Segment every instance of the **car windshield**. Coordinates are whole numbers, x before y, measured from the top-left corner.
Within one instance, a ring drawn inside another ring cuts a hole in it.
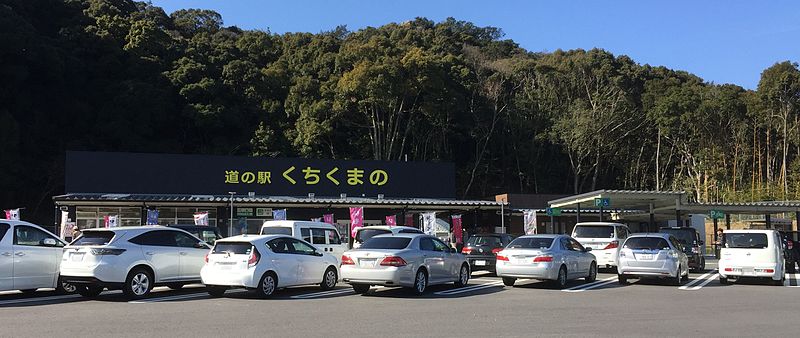
[[[497,236],[486,236],[476,235],[471,237],[467,240],[466,244],[470,246],[489,246],[498,247],[502,245],[500,238]]]
[[[359,243],[363,243],[364,241],[368,240],[377,235],[386,234],[392,233],[391,232],[391,231],[383,229],[365,229],[358,231],[355,238],[355,241]]]
[[[262,235],[287,235],[291,236],[292,234],[292,228],[288,227],[270,226],[272,227],[262,227],[261,232]]]
[[[575,228],[573,237],[580,238],[614,238],[614,226],[597,226],[581,225],[577,225]]]
[[[412,238],[398,237],[378,237],[376,238],[372,238],[364,242],[362,246],[358,249],[405,249],[409,244]]]
[[[520,248],[531,249],[546,249],[550,248],[554,240],[553,238],[545,238],[529,237],[527,238],[523,237],[515,239],[509,244],[507,248],[512,249]]]
[[[624,245],[623,248],[635,250],[669,250],[670,248],[669,244],[665,239],[658,237],[632,237],[627,240]]]
[[[212,253],[218,254],[221,253],[239,254],[244,255],[250,255],[252,248],[252,244],[247,242],[217,242],[213,249]]]
[[[767,248],[768,244],[768,238],[766,234],[762,233],[725,233],[725,248]]]
[[[672,235],[681,243],[687,245],[694,245],[695,241],[694,230],[690,229],[661,229],[661,233],[667,233]]]
[[[84,231],[81,236],[69,245],[76,246],[106,245],[113,239],[115,234],[113,231]]]

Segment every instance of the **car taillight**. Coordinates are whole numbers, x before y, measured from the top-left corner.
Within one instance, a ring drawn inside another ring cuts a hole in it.
[[[341,259],[341,264],[344,265],[353,265],[355,264],[353,260],[348,256],[347,255],[343,255]]]
[[[463,247],[461,251],[463,255],[464,254],[470,254],[472,252],[472,248],[467,247]]]
[[[728,272],[732,272],[734,270],[731,268],[725,268],[724,271]]]
[[[209,259],[209,257],[208,259],[209,254],[206,254],[204,258],[205,263],[208,263]]]
[[[258,262],[260,258],[260,255],[257,250],[256,251],[254,247],[253,249],[248,260],[248,267],[254,267]]]
[[[787,244],[787,248],[790,250],[794,249],[793,248],[793,241],[788,241]]]
[[[383,259],[380,264],[382,266],[390,266],[399,267],[407,265],[406,261],[400,257],[396,256],[388,256]]]
[[[498,254],[496,258],[499,261],[509,261],[508,257],[507,257],[503,255]]]
[[[612,241],[603,249],[611,249],[618,248],[619,246],[619,241],[615,240],[613,241]]]
[[[536,256],[533,261],[534,263],[541,262],[551,262],[553,261],[553,257],[551,256]]]
[[[765,272],[768,273],[774,273],[774,269],[765,269]]]
[[[502,248],[494,248],[496,249],[492,249],[492,253],[496,255],[504,249]]]

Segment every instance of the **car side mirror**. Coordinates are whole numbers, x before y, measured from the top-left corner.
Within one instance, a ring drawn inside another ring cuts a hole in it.
[[[324,254],[322,252],[314,251],[313,254],[315,256],[322,257]]]
[[[40,245],[53,247],[57,245],[57,241],[55,239],[49,238],[45,238],[40,241]]]
[[[592,251],[592,248],[590,247],[585,247],[584,250],[584,252],[588,252]]]
[[[454,248],[449,248],[449,252],[452,253],[457,253],[458,251]]]
[[[206,249],[208,248],[208,244],[205,243],[207,242],[201,242],[203,241],[196,243],[194,246],[194,248],[201,249]]]

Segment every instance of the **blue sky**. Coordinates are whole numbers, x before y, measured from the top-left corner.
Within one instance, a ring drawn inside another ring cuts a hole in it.
[[[590,48],[599,47],[616,54],[625,54],[642,64],[660,65],[688,71],[714,83],[732,83],[755,90],[762,70],[779,61],[800,61],[800,1],[644,1],[495,1],[451,0],[357,1],[353,0],[319,1],[289,0],[284,1],[248,0],[152,0],[153,4],[162,7],[169,13],[182,8],[212,9],[222,14],[225,24],[248,29],[262,29],[277,33],[292,32],[317,32],[329,30],[344,24],[351,30],[393,22],[402,22],[418,17],[426,17],[437,22],[449,17],[473,22],[480,26],[494,26],[502,29],[506,36],[530,51],[552,51],[558,49]]]

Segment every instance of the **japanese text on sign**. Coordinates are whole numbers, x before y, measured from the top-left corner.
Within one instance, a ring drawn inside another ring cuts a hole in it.
[[[389,175],[385,170],[377,169],[368,172],[364,169],[355,167],[347,169],[337,175],[339,168],[335,167],[327,171],[323,171],[318,168],[307,167],[298,169],[294,165],[280,172],[279,178],[292,185],[298,184],[315,185],[320,183],[324,179],[335,185],[345,184],[352,186],[363,185],[368,184],[376,186],[382,186],[388,183],[389,179]],[[225,170],[225,184],[250,184],[267,185],[272,184],[272,171],[251,171]]]

